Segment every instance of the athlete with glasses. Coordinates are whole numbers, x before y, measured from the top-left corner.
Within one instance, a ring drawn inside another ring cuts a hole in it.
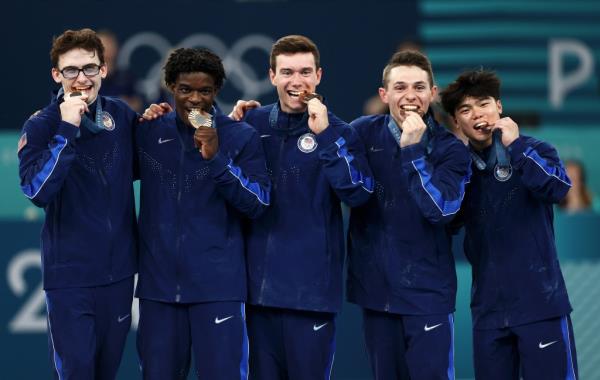
[[[34,204],[45,209],[46,215],[41,237],[43,278],[47,306],[49,347],[55,377],[62,379],[115,379],[131,320],[131,307],[133,292],[133,276],[136,271],[136,250],[134,201],[132,184],[134,176],[133,131],[138,116],[123,101],[98,95],[102,80],[107,74],[103,53],[103,46],[93,29],[66,30],[54,39],[51,51],[52,79],[62,87],[48,106],[28,119],[24,124],[18,148],[19,168],[22,191]]]

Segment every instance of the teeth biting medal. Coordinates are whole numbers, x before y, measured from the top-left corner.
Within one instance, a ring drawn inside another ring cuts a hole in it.
[[[294,96],[298,96],[299,98],[303,103],[307,103],[311,100],[315,98],[319,99],[320,102],[323,102],[323,96],[317,93],[305,91],[302,92],[292,91],[289,93]]]
[[[489,125],[487,122],[479,122],[481,123],[477,123],[474,127],[475,130],[483,130],[487,132],[490,130]]]
[[[190,123],[194,128],[205,127],[212,127],[212,115],[208,113],[202,111],[201,109],[195,108],[190,111],[188,115],[188,119]]]

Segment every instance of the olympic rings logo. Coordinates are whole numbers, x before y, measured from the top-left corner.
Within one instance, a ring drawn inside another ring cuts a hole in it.
[[[195,47],[201,47],[208,48],[222,58],[224,67],[229,79],[228,83],[241,92],[240,99],[256,99],[274,90],[266,69],[260,70],[266,74],[260,77],[252,66],[244,62],[243,57],[250,50],[257,49],[265,53],[268,61],[272,44],[274,40],[268,36],[257,34],[248,35],[238,40],[228,49],[224,42],[214,35],[203,33],[188,36],[175,46],[188,48]],[[159,34],[152,32],[141,32],[131,37],[122,44],[117,60],[117,68],[129,68],[132,57],[135,51],[140,48],[150,48],[157,52],[160,60],[149,68],[145,77],[139,75],[138,90],[145,95],[147,99],[156,99],[159,94],[162,78],[162,66],[167,55],[174,48],[166,38]],[[229,102],[219,99],[219,103],[223,110],[232,108],[236,98]]]

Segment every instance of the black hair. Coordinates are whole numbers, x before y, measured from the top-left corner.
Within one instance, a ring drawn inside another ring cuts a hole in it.
[[[472,97],[478,99],[482,99],[492,97],[496,100],[500,100],[500,80],[494,71],[478,69],[464,72],[453,82],[440,92],[441,100],[444,110],[449,114],[453,116],[456,110],[466,97]]]
[[[169,86],[176,83],[179,74],[201,72],[208,74],[213,78],[217,90],[221,88],[226,77],[225,72],[221,58],[209,50],[202,48],[179,48],[171,53],[164,67],[165,77],[165,83]]]

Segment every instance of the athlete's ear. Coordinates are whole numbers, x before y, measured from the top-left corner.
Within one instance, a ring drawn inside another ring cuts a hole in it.
[[[385,88],[381,87],[378,90],[379,96],[382,102],[386,104],[388,104],[389,103],[387,94],[387,90]]]

